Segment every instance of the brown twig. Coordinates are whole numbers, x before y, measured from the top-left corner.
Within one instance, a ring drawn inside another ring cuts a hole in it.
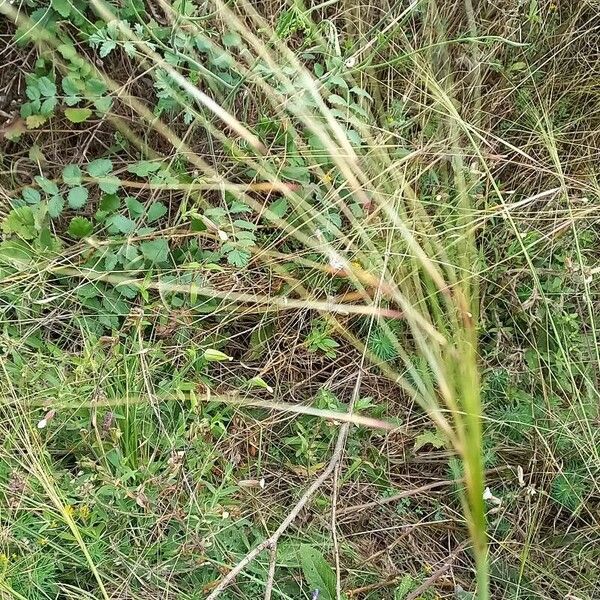
[[[438,579],[453,565],[455,560],[469,542],[464,541],[453,551],[444,564],[435,571],[420,585],[407,596],[405,600],[415,600],[421,596],[426,591],[433,586]]]
[[[205,600],[215,600],[235,579],[241,572],[267,548],[276,548],[278,541],[281,536],[294,521],[315,493],[334,471],[342,455],[350,426],[347,422],[341,425],[335,448],[330,460],[321,474],[309,487],[273,534],[254,548],[226,575]],[[360,389],[361,371],[359,371],[349,408],[349,412],[351,412]]]

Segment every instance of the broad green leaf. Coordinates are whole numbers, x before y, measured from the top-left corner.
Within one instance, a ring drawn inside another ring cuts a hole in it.
[[[40,202],[41,196],[38,190],[30,187],[25,187],[22,192],[22,196],[24,201],[29,204],[36,204]]]
[[[128,210],[131,217],[135,219],[139,218],[145,211],[144,205],[135,198],[130,196],[128,196],[125,201]]]
[[[87,188],[81,186],[77,186],[72,188],[69,192],[67,197],[67,201],[70,208],[74,209],[78,209],[82,208],[86,204],[88,197],[88,192]]]
[[[288,203],[286,197],[281,197],[270,205],[269,209],[274,215],[282,219],[286,214],[288,210]]]
[[[147,217],[148,222],[151,223],[159,219],[167,213],[167,207],[161,202],[153,202],[150,206],[148,210]]]
[[[33,210],[30,206],[23,206],[12,210],[11,210],[2,222],[2,231],[6,234],[14,234],[24,239],[29,240],[36,238],[35,218]]]
[[[101,178],[99,178],[97,182],[100,189],[108,194],[115,194],[118,190],[121,184],[121,180],[117,177],[113,175],[108,175]]]
[[[112,99],[108,96],[103,97],[95,98],[93,102],[95,107],[98,112],[102,114],[107,113],[110,109],[112,105]]]
[[[81,123],[87,120],[92,114],[91,109],[87,108],[67,108],[64,112],[67,119],[73,123]]]
[[[113,40],[108,39],[110,40],[105,40],[102,44],[100,48],[99,54],[101,58],[105,57],[109,54],[114,50],[116,46],[116,42]]]
[[[113,164],[111,160],[105,158],[101,158],[93,161],[88,164],[86,169],[90,176],[97,178],[103,177],[107,175],[112,172],[113,168]]]
[[[72,0],[52,0],[51,5],[53,9],[57,12],[64,18],[69,17],[73,5]]]
[[[437,431],[433,430],[429,430],[417,436],[414,443],[413,450],[416,451],[426,445],[430,445],[437,449],[442,448],[445,444],[445,440],[441,437]]]
[[[79,96],[81,92],[82,85],[79,79],[74,76],[68,76],[63,78],[61,84],[64,94],[68,96]]]
[[[141,252],[145,259],[153,263],[161,263],[168,260],[169,252],[169,246],[166,239],[158,239],[142,242],[140,245]]]
[[[225,47],[237,47],[241,45],[242,41],[240,35],[236,32],[226,32],[222,37],[222,42]]]
[[[70,185],[78,185],[81,183],[82,175],[81,170],[79,166],[75,164],[70,164],[65,166],[62,172],[62,177],[65,184]]]
[[[64,208],[65,203],[63,197],[59,195],[56,195],[49,199],[47,205],[48,215],[52,218],[58,218],[62,212]]]
[[[93,224],[89,220],[85,218],[80,216],[75,216],[71,221],[69,225],[68,232],[72,237],[79,238],[83,238],[88,236],[92,233],[93,229]]]
[[[102,196],[98,208],[99,211],[107,213],[114,212],[118,209],[120,205],[120,201],[119,197],[113,194],[107,194]]]
[[[111,215],[106,221],[106,223],[109,227],[117,232],[127,235],[133,233],[136,228],[136,223],[130,219],[122,215]]]
[[[235,248],[227,253],[227,259],[228,263],[239,268],[247,266],[249,262],[251,257],[250,253],[240,249]]]
[[[47,97],[51,97],[56,96],[57,90],[55,83],[47,77],[40,77],[37,81],[37,86],[43,96]]]
[[[42,190],[44,192],[49,195],[56,195],[59,191],[58,186],[54,182],[43,176],[35,176],[35,180]]]
[[[346,106],[348,105],[348,101],[336,94],[330,94],[327,99],[332,105]]]
[[[128,166],[127,170],[132,173],[140,177],[145,177],[161,168],[161,164],[159,162],[145,161],[141,161],[139,162]]]
[[[49,117],[53,116],[55,108],[57,104],[57,97],[51,97],[45,99],[41,104],[39,113],[44,116]]]
[[[303,575],[311,590],[319,590],[319,600],[335,600],[336,596],[336,577],[334,571],[325,559],[321,552],[307,544],[300,544],[298,552],[302,568]]]

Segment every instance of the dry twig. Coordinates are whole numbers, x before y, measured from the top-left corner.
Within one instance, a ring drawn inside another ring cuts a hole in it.
[[[274,533],[248,553],[220,582],[205,600],[215,600],[242,571],[266,549],[270,549],[275,553],[279,538],[295,520],[299,514],[322,484],[331,476],[341,458],[351,423],[345,422],[341,427],[332,456],[326,467],[316,480],[312,483]],[[358,371],[352,398],[349,408],[351,414],[355,401],[359,394],[362,372]]]

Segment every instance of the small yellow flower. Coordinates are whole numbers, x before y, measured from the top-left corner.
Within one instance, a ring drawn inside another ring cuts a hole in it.
[[[71,505],[66,505],[64,509],[64,512],[66,516],[72,518],[75,512],[75,510],[73,506]]]
[[[0,553],[0,567],[6,567],[9,561],[9,559],[7,555],[3,553]]]
[[[89,506],[84,504],[84,505],[80,506],[78,510],[80,518],[83,520],[87,520],[90,516],[91,512]]]
[[[41,537],[38,541],[39,546],[43,546],[42,547],[48,544],[49,543],[49,539],[46,537],[42,538]]]

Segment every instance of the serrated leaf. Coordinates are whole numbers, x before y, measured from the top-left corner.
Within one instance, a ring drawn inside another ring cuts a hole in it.
[[[48,215],[52,218],[58,218],[62,212],[64,208],[65,203],[63,197],[59,195],[56,195],[48,200],[47,207]]]
[[[29,204],[36,204],[40,202],[41,198],[39,191],[34,188],[26,187],[22,192],[22,197],[25,202]]]
[[[98,208],[99,211],[107,213],[114,212],[119,208],[120,204],[120,200],[118,196],[111,194],[107,194],[102,196]]]
[[[121,184],[121,180],[116,176],[112,175],[108,175],[101,178],[99,178],[97,182],[100,189],[108,194],[115,194],[118,190]]]
[[[158,239],[142,242],[140,245],[141,252],[145,259],[153,263],[160,263],[168,260],[169,252],[169,246],[166,239]]]
[[[334,571],[325,559],[321,552],[307,544],[300,544],[298,551],[303,575],[311,590],[319,590],[319,600],[335,600],[336,596],[336,577]]]
[[[68,232],[72,237],[78,238],[83,238],[88,236],[92,233],[93,229],[93,224],[89,220],[85,218],[80,216],[75,216],[71,221],[69,225]]]
[[[113,169],[113,164],[111,160],[105,158],[101,158],[93,161],[88,164],[86,169],[90,176],[97,178],[104,177],[111,173]]]
[[[227,253],[227,259],[228,263],[239,268],[247,266],[249,262],[251,257],[250,253],[240,249],[236,248]]]
[[[439,434],[436,430],[429,430],[417,436],[412,450],[417,451],[426,445],[430,445],[437,449],[444,447],[445,441]]]
[[[161,164],[159,162],[145,161],[141,161],[139,162],[128,166],[127,170],[132,173],[140,177],[145,177],[161,168]]]
[[[44,124],[47,120],[47,116],[37,115],[31,115],[26,117],[25,122],[28,129],[35,129],[39,127]]]
[[[286,197],[281,197],[274,202],[269,208],[272,213],[279,218],[283,218],[286,214],[288,210],[288,203]]]
[[[127,235],[133,233],[136,228],[136,223],[132,220],[122,215],[112,215],[107,219],[106,223],[109,227],[117,232]]]
[[[2,222],[2,231],[6,234],[14,234],[26,240],[32,239],[36,237],[35,220],[35,216],[33,210],[30,206],[23,206],[11,210]]]
[[[241,45],[242,41],[240,35],[236,32],[226,32],[222,37],[222,42],[225,47],[236,47]]]
[[[125,200],[127,208],[131,217],[135,219],[139,218],[144,212],[145,208],[143,204],[133,197],[129,196]]]
[[[99,113],[103,114],[107,113],[110,109],[112,105],[112,99],[106,95],[105,97],[101,97],[94,99],[94,105],[96,109]]]
[[[82,85],[79,79],[72,76],[68,76],[63,78],[61,84],[63,91],[66,96],[78,96],[81,91]]]
[[[77,186],[72,188],[69,192],[67,197],[67,201],[70,208],[74,209],[78,209],[82,208],[86,204],[89,194],[87,188],[81,186]]]
[[[57,12],[64,18],[69,17],[72,7],[72,0],[52,0],[51,5],[53,9]]]
[[[56,96],[57,91],[55,83],[46,76],[40,77],[37,81],[37,86],[43,96],[48,97],[52,97]]]
[[[56,183],[43,176],[35,176],[34,179],[39,186],[42,190],[44,192],[49,195],[55,195],[59,193],[58,187]]]
[[[159,219],[167,213],[167,207],[163,203],[159,202],[153,202],[150,206],[148,210],[147,217],[148,223],[151,223]]]
[[[70,164],[65,166],[62,172],[62,177],[65,184],[70,185],[78,185],[81,183],[82,175],[81,170],[79,166],[75,164]]]
[[[105,57],[109,54],[114,50],[116,46],[116,42],[113,40],[108,39],[110,40],[105,40],[102,44],[100,48],[99,54],[101,58]]]
[[[88,108],[68,108],[64,110],[64,112],[66,117],[70,122],[75,123],[81,123],[87,120],[92,114],[92,110]]]
[[[51,97],[45,99],[41,104],[39,113],[44,116],[49,117],[53,116],[55,108],[57,104],[57,97]]]

